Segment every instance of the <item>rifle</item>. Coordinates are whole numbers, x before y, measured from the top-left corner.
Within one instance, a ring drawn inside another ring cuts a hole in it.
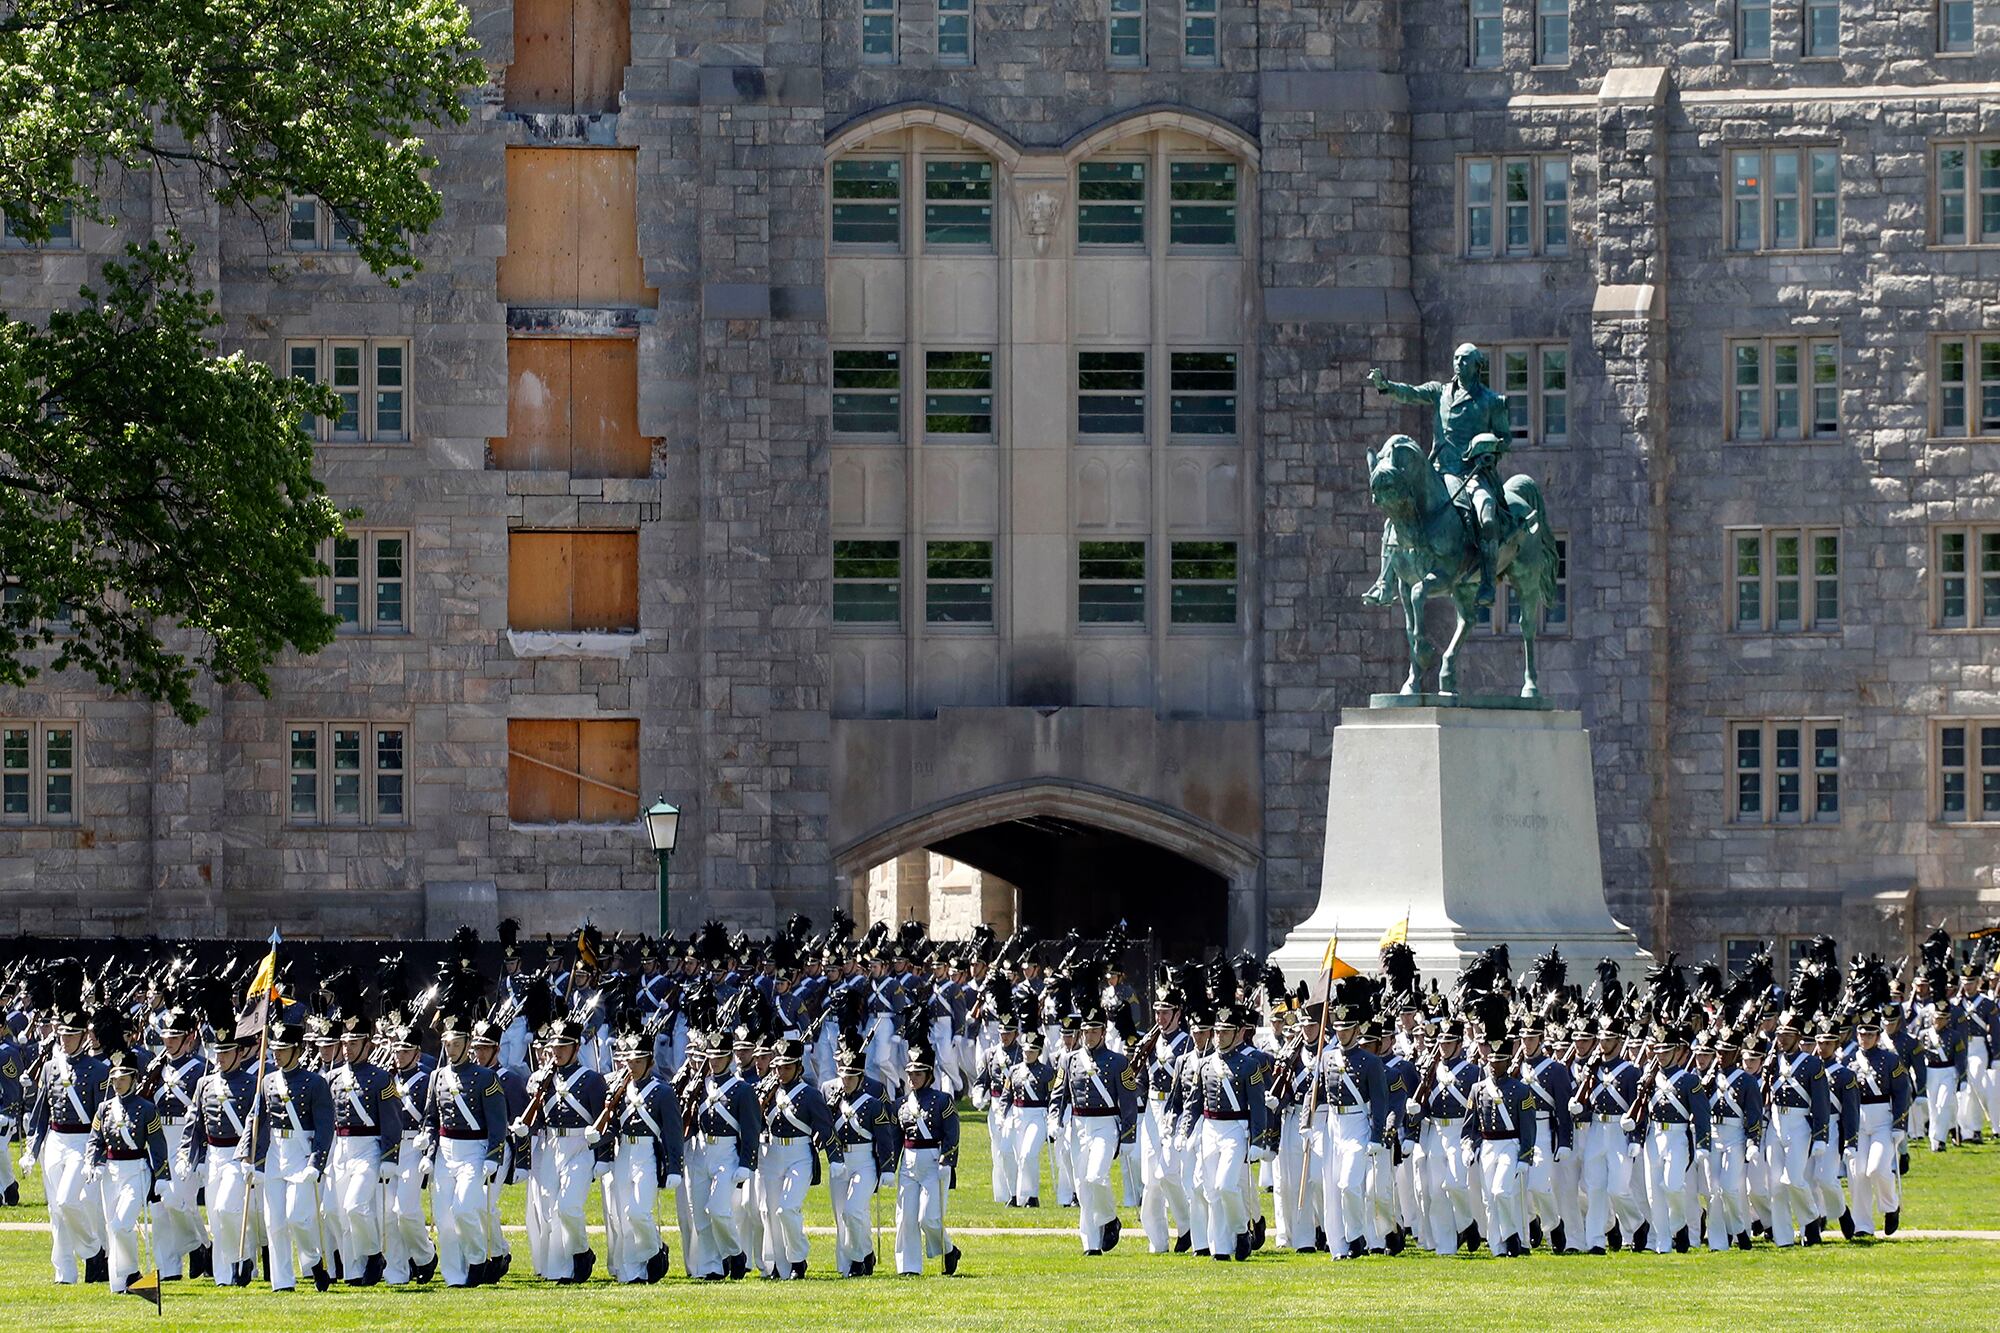
[[[619,1102],[630,1082],[630,1071],[621,1067],[616,1080],[607,1090],[604,1104],[592,1128],[592,1137],[602,1135],[614,1117]]]

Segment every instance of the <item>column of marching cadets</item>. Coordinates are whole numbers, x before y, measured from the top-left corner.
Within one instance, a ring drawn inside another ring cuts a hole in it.
[[[0,1067],[0,1136],[25,1132],[24,1170],[43,1172],[56,1281],[129,1286],[151,1252],[162,1275],[277,1288],[495,1282],[513,1268],[501,1190],[524,1185],[527,1268],[543,1280],[659,1282],[676,1232],[689,1278],[792,1280],[808,1273],[805,1199],[818,1186],[832,1205],[834,1273],[872,1275],[885,1214],[899,1274],[960,1265],[944,1216],[958,1161],[960,1099],[986,1113],[993,1199],[1014,1208],[1073,1207],[1084,1254],[1112,1251],[1133,1208],[1147,1249],[1243,1262],[1264,1248],[1331,1255],[1725,1250],[1894,1234],[1911,1151],[1980,1143],[2000,1118],[1998,933],[1981,933],[1968,956],[1940,929],[1898,967],[1819,938],[1781,986],[1764,951],[1735,973],[1668,960],[1629,986],[1606,961],[1584,987],[1553,950],[1514,978],[1504,946],[1473,959],[1446,989],[1421,980],[1407,945],[1386,945],[1375,975],[1343,975],[1320,994],[1246,958],[1158,968],[1145,1032],[1125,938],[935,942],[914,923],[857,938],[840,916],[817,938],[802,917],[765,942],[709,925],[689,938],[606,943],[591,927],[536,950],[503,925],[501,976],[482,975],[478,937],[461,929],[431,984],[411,994],[401,954],[308,979],[280,968],[268,1026],[235,1013],[236,955],[205,971],[192,950],[125,959],[27,956],[10,968]],[[602,1231],[585,1225],[594,1192]]]

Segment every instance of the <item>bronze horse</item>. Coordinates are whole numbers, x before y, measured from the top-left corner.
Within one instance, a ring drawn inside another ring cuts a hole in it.
[[[1456,658],[1469,625],[1475,621],[1480,569],[1479,545],[1447,488],[1447,481],[1433,466],[1424,449],[1410,436],[1399,434],[1368,454],[1370,496],[1389,518],[1389,580],[1404,614],[1411,668],[1400,693],[1418,694],[1431,665],[1432,645],[1423,628],[1424,603],[1432,596],[1449,595],[1457,612],[1457,624],[1440,662],[1438,689],[1444,695],[1457,694]],[[1539,698],[1535,642],[1543,609],[1555,599],[1558,552],[1539,488],[1529,476],[1516,474],[1505,482],[1502,493],[1513,524],[1496,555],[1495,581],[1507,583],[1520,606],[1525,668],[1521,697]]]

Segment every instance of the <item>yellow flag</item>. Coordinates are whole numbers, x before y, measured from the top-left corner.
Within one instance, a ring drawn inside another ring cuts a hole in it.
[[[274,948],[263,959],[248,986],[245,997],[246,1003],[252,1003],[269,995],[275,983],[276,954]]]
[[[1335,980],[1356,975],[1356,969],[1346,964],[1337,957],[1338,935],[1330,936],[1322,961],[1322,971]]]
[[[1406,943],[1409,923],[1408,916],[1393,924],[1385,930],[1379,942],[1378,949],[1385,949],[1394,944]]]
[[[159,1310],[161,1306],[161,1290],[160,1277],[157,1269],[146,1272],[133,1279],[125,1289],[125,1294],[138,1296],[150,1302]]]

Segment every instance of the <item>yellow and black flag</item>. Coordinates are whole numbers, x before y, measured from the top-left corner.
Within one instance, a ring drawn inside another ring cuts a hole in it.
[[[154,1305],[157,1313],[162,1313],[162,1289],[160,1275],[157,1269],[142,1273],[128,1284],[124,1294],[140,1296]]]

